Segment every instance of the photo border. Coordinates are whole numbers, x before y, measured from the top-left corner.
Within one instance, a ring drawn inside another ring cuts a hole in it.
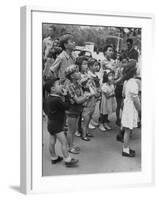
[[[32,12],[45,12],[62,14],[86,15],[93,16],[97,15],[98,16],[111,16],[129,18],[143,19],[147,19],[151,20],[151,25],[152,27],[150,31],[151,37],[152,37],[152,32],[154,15],[150,14],[124,13],[115,12],[97,11],[75,10],[72,12],[62,9],[57,9],[43,8],[30,6],[26,6],[21,8],[21,191],[24,193],[48,192],[56,192],[49,188],[48,191],[43,191],[43,188],[37,187],[37,189],[34,185],[34,181],[33,175],[34,177],[33,168],[33,136],[32,132],[33,128],[32,120],[33,114],[33,90],[32,85],[34,80],[33,75],[33,64],[32,55],[33,51],[32,44],[32,31],[33,27],[32,20]],[[151,181],[147,182],[143,182],[142,184],[152,185],[154,182],[154,159],[152,154],[152,155],[151,178],[150,176]],[[154,145],[153,147],[154,142],[153,133],[152,138],[151,151],[154,152]],[[104,188],[109,186],[103,186],[99,184],[99,188]],[[72,180],[67,175],[67,181]],[[93,186],[88,186],[87,189],[91,188],[92,190]],[[59,176],[57,182],[59,182],[61,178]],[[127,186],[127,184],[123,184],[120,186]],[[108,178],[111,174],[107,174]],[[141,186],[141,183],[136,184]],[[89,178],[91,176],[85,175]],[[71,185],[70,188],[74,189]],[[99,174],[94,176],[100,176]],[[65,192],[68,188],[66,187]],[[151,44],[153,37],[151,39]],[[54,179],[54,177],[51,178]]]

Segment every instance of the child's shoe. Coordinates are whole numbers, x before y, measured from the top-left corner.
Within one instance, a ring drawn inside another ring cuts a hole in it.
[[[56,160],[52,160],[51,158],[51,163],[54,164],[55,164],[62,161],[64,159],[62,157],[58,156]]]
[[[112,130],[112,128],[106,123],[104,123],[104,128],[107,130]]]
[[[100,123],[99,128],[101,131],[106,131],[105,127],[104,127],[102,123],[101,125]]]
[[[89,129],[95,129],[96,128],[93,124],[89,123]]]
[[[129,153],[122,151],[122,156],[129,157],[135,157],[136,154],[134,150],[130,149],[129,148]]]
[[[77,137],[80,137],[81,135],[82,134],[78,131],[76,131],[75,134]]]
[[[68,167],[73,167],[77,166],[77,164],[79,160],[77,159],[72,158],[70,162],[65,162],[65,166]]]

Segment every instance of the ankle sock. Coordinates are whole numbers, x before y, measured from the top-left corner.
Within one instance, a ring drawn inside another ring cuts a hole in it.
[[[69,156],[66,158],[64,158],[65,163],[66,162],[70,162],[71,161],[71,157]]]

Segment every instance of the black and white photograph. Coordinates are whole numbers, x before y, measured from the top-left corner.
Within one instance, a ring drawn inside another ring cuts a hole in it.
[[[141,158],[142,151],[141,144],[141,83],[141,71],[142,49],[141,43],[142,37],[142,29],[137,27],[96,26],[67,24],[42,23],[42,99],[42,176],[78,175],[83,174],[111,173],[132,172],[136,172],[141,171],[142,167]]]

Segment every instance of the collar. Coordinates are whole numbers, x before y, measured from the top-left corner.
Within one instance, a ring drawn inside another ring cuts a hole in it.
[[[64,55],[67,59],[72,58],[71,54],[70,56],[64,49],[63,53]]]
[[[57,94],[50,94],[50,96],[61,97]]]

